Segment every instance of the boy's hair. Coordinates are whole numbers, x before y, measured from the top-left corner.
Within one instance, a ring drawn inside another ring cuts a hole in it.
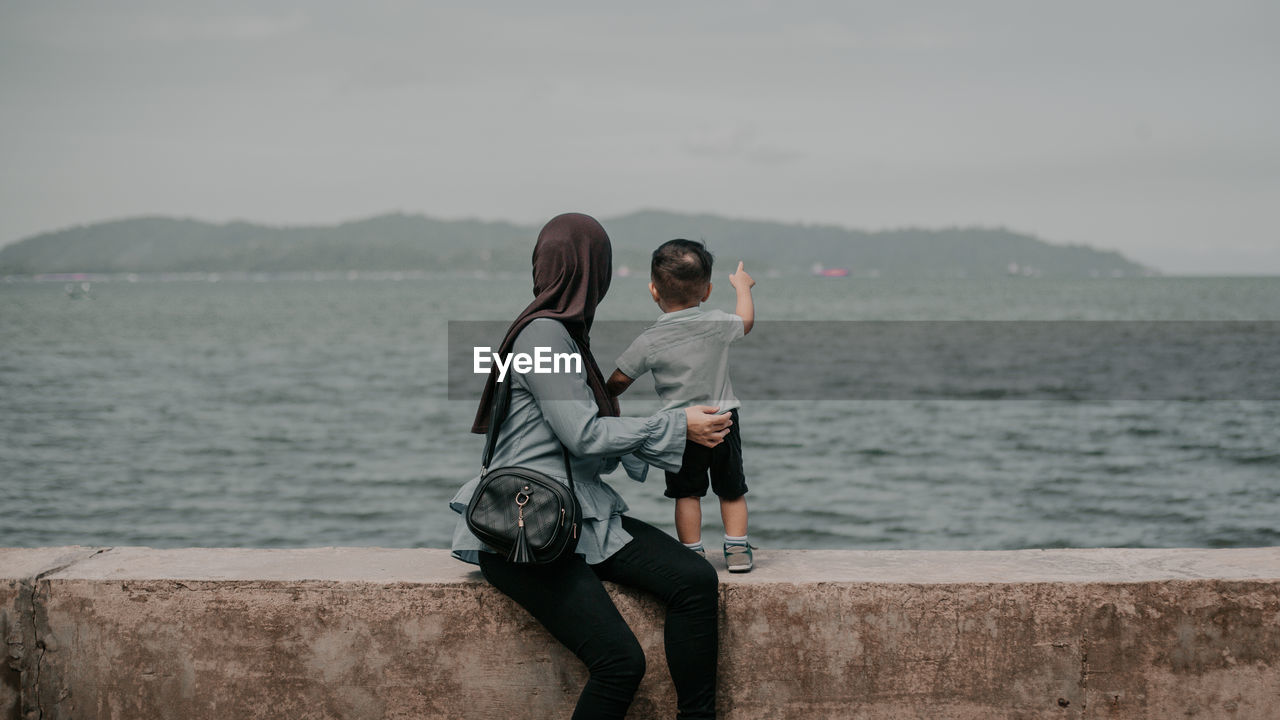
[[[712,277],[713,257],[702,242],[680,239],[673,239],[659,246],[652,254],[651,267],[651,279],[659,294],[665,301],[675,304],[696,304],[701,300]]]

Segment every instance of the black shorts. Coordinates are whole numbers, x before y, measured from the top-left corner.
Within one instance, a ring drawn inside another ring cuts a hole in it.
[[[743,496],[748,491],[743,470],[738,410],[730,410],[733,423],[723,441],[712,449],[687,439],[681,469],[677,472],[665,472],[666,482],[665,496],[670,498],[705,497],[709,486],[720,499],[733,500]]]

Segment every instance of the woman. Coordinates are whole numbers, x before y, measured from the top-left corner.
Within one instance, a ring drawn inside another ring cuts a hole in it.
[[[642,480],[644,463],[678,471],[686,438],[710,447],[721,442],[730,423],[707,406],[669,411],[646,418],[620,418],[616,401],[605,392],[604,380],[589,348],[589,334],[596,309],[611,281],[611,245],[600,223],[583,214],[564,214],[553,219],[542,229],[533,252],[534,299],[509,328],[498,353],[534,353],[536,348],[549,348],[551,353],[579,353],[583,360],[580,373],[510,374],[511,400],[491,463],[495,467],[514,465],[540,470],[567,483],[561,444],[567,449],[584,520],[575,554],[545,565],[513,564],[481,544],[460,519],[453,538],[453,556],[478,565],[489,582],[522,606],[589,667],[590,677],[578,700],[573,718],[624,718],[646,666],[642,649],[600,582],[606,580],[652,592],[666,603],[665,647],[668,664],[678,696],[678,718],[714,718],[715,710],[718,581],[713,567],[668,534],[624,514],[628,506],[599,476],[616,468],[620,456],[631,453],[643,463],[628,463],[629,473]],[[485,433],[496,380],[496,368],[486,383],[472,432]],[[450,503],[461,515],[479,482],[477,477],[462,487]]]

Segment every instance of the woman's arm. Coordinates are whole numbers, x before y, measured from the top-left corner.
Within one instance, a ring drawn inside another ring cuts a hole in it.
[[[687,415],[681,410],[666,411],[648,418],[598,416],[598,407],[586,379],[585,360],[553,373],[526,373],[507,380],[518,382],[529,391],[545,421],[571,454],[581,457],[600,457],[617,456],[630,452],[657,466],[674,470],[680,466],[688,425]],[[578,353],[579,349],[562,325],[554,320],[540,319],[529,324],[516,339],[511,352],[534,355],[540,347],[543,353]]]
[[[731,423],[729,415],[714,415],[716,408],[699,407],[666,411],[647,418],[625,417],[598,417],[598,407],[586,379],[585,367],[578,367],[576,372],[528,373],[519,376],[519,380],[531,393],[543,417],[561,442],[574,456],[617,456],[631,452],[653,465],[674,471],[680,468],[686,438],[712,447],[722,441]],[[564,327],[556,321],[539,319],[529,324],[517,337],[512,352],[534,355],[539,347],[546,353],[575,353],[579,351]]]

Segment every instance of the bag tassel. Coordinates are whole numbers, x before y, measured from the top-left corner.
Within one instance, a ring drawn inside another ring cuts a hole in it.
[[[533,563],[533,557],[529,547],[523,516],[523,507],[528,501],[527,487],[526,492],[522,492],[517,495],[518,517],[518,527],[514,544],[508,558],[508,562],[519,563]]]

